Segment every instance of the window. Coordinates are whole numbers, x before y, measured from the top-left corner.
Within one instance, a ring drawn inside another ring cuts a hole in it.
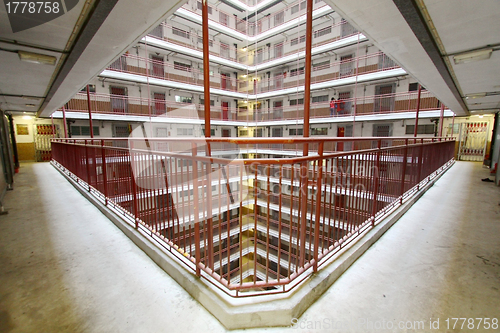
[[[435,132],[435,124],[426,124],[422,125],[418,125],[417,134],[434,134]],[[415,125],[407,125],[406,128],[406,134],[414,134]]]
[[[300,3],[300,10],[304,10],[306,8],[307,4],[307,3],[308,2],[304,1]]]
[[[304,99],[302,98],[298,99],[294,99],[290,100],[290,106],[301,105],[305,104],[304,103]]]
[[[293,135],[294,136],[298,135],[302,136],[303,134],[303,128],[292,128],[290,129],[289,130],[289,135]]]
[[[183,71],[191,71],[191,65],[182,63],[175,61],[174,62],[174,69],[180,70]]]
[[[188,39],[190,38],[190,34],[189,32],[178,28],[172,27],[172,34],[175,35]]]
[[[161,24],[159,25],[149,32],[149,35],[152,36],[160,38],[160,39],[163,38],[163,25]]]
[[[272,128],[272,137],[283,137],[283,128],[279,127],[281,128]]]
[[[282,11],[280,12],[275,14],[274,19],[274,26],[276,26],[283,23],[284,21],[284,11]]]
[[[202,10],[202,3],[203,2],[199,1],[198,0],[197,5],[198,10]],[[212,7],[210,6],[208,6],[208,14],[212,14]]]
[[[414,83],[410,83],[409,86],[409,91],[418,91],[418,84],[420,83],[416,82]],[[425,87],[421,86],[423,87],[420,89],[425,90]]]
[[[344,19],[342,19],[341,22],[341,37],[344,37],[352,35],[358,32],[353,26]]]
[[[95,93],[96,91],[96,86],[94,84],[90,84],[88,85],[89,89],[89,93]],[[81,92],[86,92],[87,90],[87,86],[84,86],[81,90]]]
[[[204,105],[204,99],[200,98],[199,103],[202,105]],[[210,100],[210,105],[213,106],[215,105],[215,101],[214,100]]]
[[[198,37],[198,43],[203,44],[203,39],[202,37]],[[209,46],[212,47],[213,47],[213,40],[209,39]]]
[[[192,97],[178,96],[176,94],[175,99],[175,101],[179,103],[192,103]]]
[[[210,134],[212,137],[215,136],[215,129],[211,129],[210,132]],[[205,130],[203,127],[202,132],[204,136],[205,134]]]
[[[256,130],[254,132],[254,137],[263,137],[263,128],[256,128]]]
[[[331,33],[332,30],[330,25],[329,27],[315,31],[314,33],[314,37],[320,37]]]
[[[88,126],[71,126],[71,135],[78,136],[90,136],[90,127]],[[95,136],[99,136],[100,131],[99,133],[100,128],[97,126],[93,126],[93,133]]]
[[[168,137],[168,129],[166,128],[157,128],[156,131],[156,137]]]
[[[291,9],[291,14],[295,14],[295,13],[299,12],[299,4],[292,6]]]
[[[177,135],[180,136],[192,136],[193,134],[193,129],[191,128],[177,128]]]
[[[328,135],[328,128],[326,127],[322,127],[324,128],[311,128],[311,135]]]
[[[321,62],[312,65],[312,69],[313,71],[326,69],[330,67],[330,60],[325,61]]]
[[[373,127],[373,136],[376,137],[388,137],[392,136],[392,124],[374,124]]]
[[[299,75],[304,73],[304,67],[299,67],[301,68],[297,68],[290,70],[290,76],[294,76]]]
[[[312,97],[312,103],[328,102],[327,101],[329,100],[329,96],[327,95],[322,95],[320,96],[316,96]]]
[[[128,137],[130,134],[132,129],[130,125],[117,125],[116,123],[113,127],[113,137]]]

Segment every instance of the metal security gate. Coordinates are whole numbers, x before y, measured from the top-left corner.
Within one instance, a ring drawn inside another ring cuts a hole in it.
[[[35,124],[34,127],[35,139],[34,137],[35,145],[35,158],[37,162],[43,162],[52,160],[51,149],[51,139],[55,137],[59,137],[58,133],[59,129],[58,125],[54,125],[48,124]]]
[[[459,135],[459,142],[458,159],[465,161],[483,161],[485,156],[487,146],[488,128],[488,122],[475,122],[473,123],[462,123],[460,128]]]

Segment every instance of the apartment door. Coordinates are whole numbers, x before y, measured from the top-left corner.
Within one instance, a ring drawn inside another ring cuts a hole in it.
[[[113,113],[126,113],[128,108],[127,95],[126,88],[124,87],[110,87],[111,93],[111,108]]]
[[[282,73],[278,73],[280,74],[275,74],[274,77],[275,85],[275,89],[282,89],[283,85],[283,77]]]
[[[229,89],[230,85],[230,75],[229,75],[225,73],[221,73],[221,89],[225,90],[228,89]]]
[[[225,129],[223,128],[221,132],[221,136],[224,137],[230,137],[231,135],[231,130],[229,129]]]
[[[122,55],[112,63],[110,64],[109,68],[114,70],[121,71],[125,71],[127,70],[127,66],[126,55]]]
[[[283,137],[283,128],[281,127],[274,127],[276,128],[272,128],[272,137],[275,138]],[[271,146],[275,149],[283,150],[283,144],[274,144]]]
[[[339,100],[343,102],[339,104],[339,110],[337,110],[338,115],[339,114],[351,114],[352,106],[351,93],[352,92],[349,91],[345,92],[339,92]]]
[[[343,127],[339,126],[337,129],[337,137],[342,138],[345,136],[345,127]],[[337,142],[337,151],[344,151],[344,142]]]
[[[384,85],[376,86],[375,93],[376,94],[375,99],[374,108],[374,112],[377,113],[389,112],[394,110],[394,87],[393,83],[388,85]]]
[[[162,56],[152,55],[151,54],[152,70],[152,75],[153,77],[164,78],[164,60]]]
[[[275,101],[273,104],[273,119],[282,119],[283,117],[283,101]]]
[[[229,45],[221,42],[220,45],[220,56],[224,58],[229,59],[230,57],[229,49]]]
[[[283,56],[283,43],[278,43],[276,44],[275,45],[274,56],[275,58],[279,58]]]
[[[153,93],[154,103],[154,108],[153,112],[155,115],[159,115],[167,113],[166,112],[166,106],[165,97],[165,93]]]
[[[229,107],[229,102],[224,102],[224,100],[221,104],[222,108],[222,118],[223,120],[227,120],[229,119],[228,115]]]
[[[341,57],[340,70],[339,75],[340,73],[340,77],[352,76],[353,72],[353,56],[351,53],[350,55],[346,55]]]

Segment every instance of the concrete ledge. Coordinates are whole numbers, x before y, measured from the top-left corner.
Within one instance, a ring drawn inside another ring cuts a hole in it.
[[[140,231],[127,224],[123,219],[86,190],[52,162],[55,168],[84,196],[91,202],[159,266],[222,323],[226,328],[231,329],[282,326],[290,326],[292,318],[297,318],[325,292],[335,281],[339,277],[407,211],[455,162],[450,163],[446,168],[388,216],[374,227],[366,230],[352,243],[348,245],[325,262],[317,273],[313,274],[291,291],[283,294],[238,298],[231,297],[209,283],[195,276],[168,251],[164,251],[155,244]]]

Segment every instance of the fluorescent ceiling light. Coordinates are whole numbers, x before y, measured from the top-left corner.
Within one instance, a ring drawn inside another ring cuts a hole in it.
[[[472,94],[467,94],[466,97],[468,99],[472,99],[485,97],[486,95],[486,93],[476,93]]]
[[[28,107],[34,107],[37,105],[33,104],[25,104],[27,108]]]
[[[39,64],[55,65],[57,59],[56,57],[47,55],[29,52],[23,51],[18,51],[18,54],[21,61],[22,61]]]
[[[490,58],[493,51],[493,50],[494,49],[490,48],[488,49],[484,49],[476,51],[469,52],[458,54],[453,56],[454,62],[456,64],[462,64],[474,61],[484,60]]]

